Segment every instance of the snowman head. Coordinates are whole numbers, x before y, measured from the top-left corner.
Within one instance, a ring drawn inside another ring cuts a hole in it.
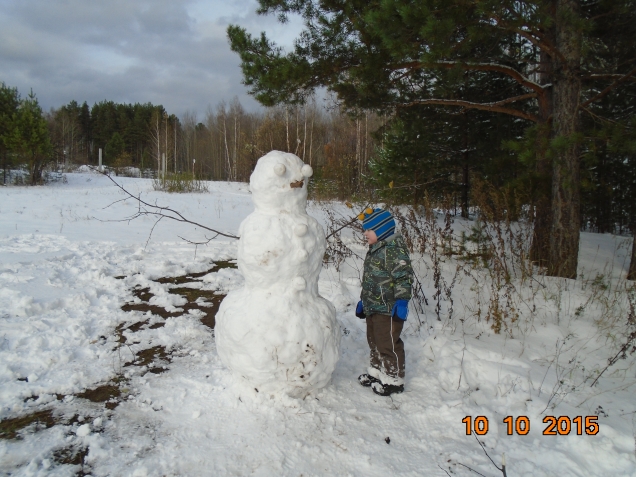
[[[293,154],[279,151],[272,151],[259,159],[250,178],[250,189],[253,195],[253,200],[256,208],[260,210],[285,210],[291,212],[304,212],[306,207],[307,191],[307,181],[313,172],[311,166],[304,164],[300,158]]]

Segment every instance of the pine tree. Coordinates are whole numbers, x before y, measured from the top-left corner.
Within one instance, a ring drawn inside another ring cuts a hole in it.
[[[80,127],[80,137],[81,145],[80,149],[81,157],[85,160],[90,161],[93,145],[92,137],[91,118],[90,109],[86,101],[82,105],[79,113],[78,120]]]
[[[6,184],[8,170],[12,163],[12,156],[10,153],[10,135],[13,128],[13,120],[20,103],[20,98],[17,88],[7,87],[3,81],[0,84],[0,157],[2,161],[3,177],[3,184]]]
[[[126,147],[124,140],[121,135],[116,131],[106,145],[104,150],[105,156],[105,163],[110,164],[114,163],[125,151]]]
[[[31,91],[26,99],[21,100],[18,109],[13,116],[11,128],[7,142],[10,149],[17,153],[18,159],[26,161],[29,168],[32,185],[40,184],[42,180],[42,174],[45,167],[52,159],[52,147],[46,121],[43,116],[42,110],[34,93]]]
[[[369,108],[386,111],[429,105],[485,111],[513,116],[535,125],[534,163],[539,183],[551,183],[551,188],[536,205],[534,258],[546,263],[549,275],[576,278],[580,222],[580,153],[582,133],[581,112],[632,79],[635,73],[633,52],[626,62],[598,63],[594,52],[603,51],[613,32],[599,38],[596,27],[600,17],[605,21],[635,14],[634,0],[588,0],[505,1],[425,0],[411,2],[404,0],[362,1],[261,0],[259,14],[277,13],[283,22],[290,13],[300,14],[305,22],[305,29],[297,40],[293,51],[286,54],[263,34],[255,39],[239,26],[229,26],[228,33],[232,49],[241,56],[244,81],[256,98],[265,105],[301,102],[317,87],[326,87],[335,92],[343,103],[352,108]],[[488,82],[503,78],[510,85],[480,99],[461,98],[457,93],[467,72],[483,74]],[[594,87],[604,81],[605,88],[597,93]]]

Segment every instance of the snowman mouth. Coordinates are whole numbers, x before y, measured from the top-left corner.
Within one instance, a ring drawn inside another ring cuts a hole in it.
[[[293,188],[302,188],[304,181],[302,180],[298,181],[295,181],[290,183],[290,187]]]

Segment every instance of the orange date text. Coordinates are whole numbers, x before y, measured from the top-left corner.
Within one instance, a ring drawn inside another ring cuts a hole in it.
[[[542,421],[545,425],[542,433],[547,436],[566,435],[573,433],[577,435],[596,435],[599,431],[598,416],[577,416],[573,418],[566,416],[545,416]],[[506,427],[506,434],[511,435],[515,434],[523,436],[530,432],[531,422],[527,416],[507,416],[502,420]],[[482,436],[487,434],[489,429],[489,419],[485,416],[466,416],[461,420],[465,425],[466,435],[471,435],[473,432],[477,435]]]

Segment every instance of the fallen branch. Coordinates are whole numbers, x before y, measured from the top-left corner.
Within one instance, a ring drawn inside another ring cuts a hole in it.
[[[130,221],[143,216],[154,216],[158,219],[153,226],[150,235],[160,220],[165,219],[170,219],[179,222],[190,224],[211,232],[215,234],[212,238],[198,244],[207,244],[216,237],[221,236],[236,239],[240,238],[232,234],[221,232],[196,222],[190,220],[185,217],[179,212],[171,208],[149,203],[141,199],[140,195],[136,196],[134,195],[113,179],[110,175],[105,172],[99,172],[105,176],[117,186],[121,190],[125,193],[127,197],[114,202],[105,207],[105,209],[119,202],[131,199],[136,200],[138,204],[138,209],[136,213],[127,218],[119,220],[114,220],[117,222]],[[191,243],[195,242],[187,241]]]
[[[211,241],[218,237],[218,234],[213,237],[209,238],[206,235],[206,239],[208,240],[201,242],[197,242],[187,239],[183,237],[179,236],[178,237],[184,241],[190,244],[198,246],[199,245],[206,245]]]

